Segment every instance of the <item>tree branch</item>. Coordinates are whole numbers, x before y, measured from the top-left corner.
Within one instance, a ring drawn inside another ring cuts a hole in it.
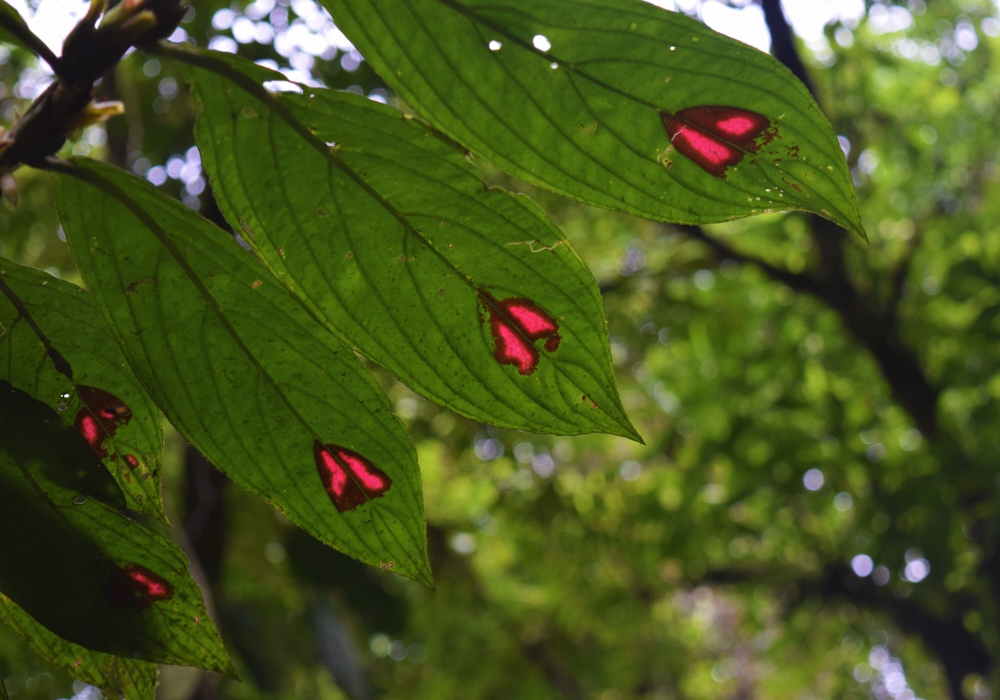
[[[786,604],[789,610],[818,595],[822,600],[843,599],[859,607],[885,613],[906,633],[919,636],[925,645],[941,660],[953,698],[959,700],[965,697],[961,688],[963,679],[970,673],[985,675],[991,670],[992,656],[980,637],[966,629],[962,621],[961,613],[976,606],[971,600],[963,610],[940,616],[934,614],[915,602],[897,597],[890,588],[877,586],[868,578],[859,578],[843,563],[835,563],[827,566],[819,577],[794,581],[795,593]],[[786,582],[788,577],[779,575],[776,580],[768,581],[763,571],[743,569],[717,569],[709,571],[703,580],[712,584],[735,585]]]
[[[849,276],[844,257],[844,240],[847,234],[837,226],[819,217],[811,217],[813,226],[813,233],[819,249],[822,273],[823,298],[840,316],[846,327],[869,351],[877,362],[896,399],[922,432],[929,437],[936,433],[938,391],[931,385],[912,350],[902,341],[895,326],[887,323],[884,311],[860,293]]]
[[[527,659],[538,668],[550,685],[567,700],[582,700],[587,696],[583,688],[573,675],[555,658],[544,641],[522,644],[522,652]]]
[[[786,285],[795,291],[807,293],[822,297],[822,289],[818,281],[809,275],[799,273],[795,273],[783,268],[776,267],[765,261],[742,253],[731,248],[724,243],[708,234],[700,226],[676,226],[679,230],[688,235],[707,244],[720,259],[732,259],[740,263],[747,263],[752,264],[760,269],[772,279]]]
[[[965,629],[960,615],[941,617],[932,614],[914,602],[897,598],[884,588],[877,587],[868,579],[860,579],[843,564],[830,566],[822,579],[800,586],[800,596],[802,600],[811,592],[819,592],[824,598],[841,597],[861,607],[883,610],[890,615],[903,631],[919,636],[927,647],[933,651],[943,664],[952,698],[956,700],[963,698],[962,682],[969,673],[987,675],[992,665],[992,656],[979,637]]]
[[[845,233],[838,226],[816,215],[809,217],[820,254],[821,269],[817,278],[822,291],[820,295],[841,317],[845,325],[875,358],[896,399],[923,433],[931,437],[937,430],[937,391],[926,377],[913,352],[900,339],[895,323],[887,323],[886,312],[873,300],[861,294],[850,278],[844,258]],[[760,0],[771,35],[775,57],[783,63],[812,90],[807,74],[795,48],[793,35],[778,0]]]
[[[16,201],[16,188],[10,173],[23,164],[40,165],[59,150],[69,135],[87,126],[101,122],[122,112],[121,104],[96,104],[92,102],[95,81],[115,65],[130,47],[157,41],[173,32],[187,8],[178,0],[141,0],[122,2],[104,14],[99,26],[94,26],[107,5],[106,0],[93,0],[89,10],[67,37],[63,45],[63,55],[58,59],[49,52],[46,60],[53,64],[57,78],[0,139],[0,184],[9,200]],[[0,24],[9,30],[20,20],[0,10]]]
[[[891,277],[889,297],[886,301],[883,312],[887,325],[895,331],[898,324],[898,309],[903,297],[906,282],[917,250],[922,239],[922,232],[918,230],[909,241],[908,248],[903,258],[898,264]]]
[[[779,0],[760,0],[771,39],[771,51],[775,58],[789,69],[807,88],[814,98],[818,98],[806,69],[799,56],[795,46],[793,34],[786,20]]]

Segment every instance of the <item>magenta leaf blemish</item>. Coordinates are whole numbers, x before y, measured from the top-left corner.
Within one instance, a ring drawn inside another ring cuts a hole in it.
[[[116,607],[133,607],[137,613],[149,608],[153,602],[167,600],[174,596],[174,587],[164,579],[143,566],[136,564],[129,564],[123,567],[114,567],[114,571],[104,588],[105,595],[109,602]]]
[[[540,356],[534,341],[545,339],[544,349],[551,354],[558,349],[561,340],[558,324],[553,317],[533,302],[524,298],[515,298],[499,301],[482,292],[486,308],[490,315],[490,328],[494,343],[494,357],[501,364],[516,366],[521,375],[529,375],[536,371]]]
[[[107,434],[104,429],[86,408],[82,408],[78,414],[75,421],[75,428],[84,438],[101,459],[107,456],[107,451],[103,444]]]
[[[769,118],[750,110],[725,106],[701,106],[682,110],[676,113],[661,111],[660,116],[671,142],[677,150],[714,176],[724,177],[726,169],[741,162],[746,153],[756,153],[760,147],[775,137]],[[762,144],[757,141],[763,135]]]
[[[331,444],[324,445],[318,439],[314,444],[314,457],[321,480],[332,502],[341,513],[355,509],[369,500],[383,496],[392,485],[391,479],[371,462],[360,454],[339,446]]]
[[[77,414],[74,424],[75,427],[101,459],[108,457],[108,453],[104,443],[107,438],[114,435],[121,423],[128,423],[132,416],[130,409],[119,399],[110,393],[100,389],[79,384],[76,391],[85,405]]]

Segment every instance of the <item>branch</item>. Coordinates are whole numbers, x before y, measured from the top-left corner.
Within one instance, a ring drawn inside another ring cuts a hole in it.
[[[818,217],[811,217],[814,237],[819,249],[823,276],[821,282],[824,289],[823,299],[840,315],[843,322],[859,342],[867,348],[877,362],[896,399],[912,418],[921,432],[930,437],[936,433],[938,391],[930,383],[912,350],[901,340],[894,325],[887,324],[884,312],[858,291],[847,271],[843,248],[845,232],[834,224]]]
[[[975,608],[975,602],[970,599],[965,609],[943,616],[936,615],[915,602],[897,597],[890,588],[877,586],[868,578],[859,578],[843,563],[835,563],[827,566],[819,577],[794,581],[795,593],[787,604],[790,610],[816,596],[826,602],[836,599],[844,599],[859,607],[886,613],[905,633],[918,635],[927,647],[941,660],[954,700],[965,698],[961,690],[963,678],[970,673],[985,675],[990,672],[993,662],[989,651],[979,636],[965,629],[961,613]],[[745,569],[713,569],[702,580],[711,584],[724,585],[758,584],[783,585],[788,583],[788,576],[780,573],[767,575],[763,570]]]
[[[906,252],[893,273],[891,279],[889,297],[886,302],[883,314],[889,327],[895,329],[898,323],[898,308],[903,296],[905,284],[914,258],[922,238],[922,232],[918,230],[911,238]]]
[[[894,324],[887,323],[885,312],[870,299],[861,294],[850,278],[844,258],[844,231],[816,214],[809,217],[820,253],[821,270],[817,279],[822,291],[820,295],[841,317],[845,325],[875,358],[896,399],[912,418],[920,430],[930,438],[937,430],[937,390],[931,385],[912,350],[903,343]],[[778,0],[760,0],[771,35],[775,56],[809,86],[808,77],[796,50],[791,31]]]
[[[57,78],[0,139],[0,187],[11,202],[16,202],[16,186],[10,174],[23,164],[39,165],[59,151],[69,134],[123,112],[120,103],[100,104],[92,102],[95,81],[116,65],[130,47],[154,42],[173,32],[186,10],[179,0],[133,0],[122,2],[103,15],[100,25],[95,25],[107,5],[107,0],[92,0],[89,10],[66,38],[61,59],[49,53],[44,58],[53,65]],[[9,6],[0,3],[0,26],[10,31],[17,30],[20,16],[12,16]],[[30,32],[24,24],[23,31]]]
[[[676,226],[679,230],[688,235],[707,244],[716,254],[721,259],[732,259],[740,263],[747,263],[755,265],[772,279],[785,285],[796,291],[808,293],[822,298],[823,291],[818,281],[809,275],[792,272],[786,269],[777,267],[758,258],[741,253],[731,248],[724,243],[708,234],[700,226]]]
[[[544,641],[526,643],[521,646],[522,652],[526,659],[536,666],[546,679],[551,687],[561,694],[566,700],[583,700],[586,696],[584,689],[574,676],[554,656]]]
[[[861,607],[883,610],[890,615],[903,631],[918,635],[928,647],[933,650],[943,664],[953,700],[960,700],[965,697],[962,688],[963,679],[970,673],[988,675],[993,663],[991,654],[977,635],[966,630],[960,614],[940,618],[911,601],[897,598],[884,588],[877,587],[868,579],[859,579],[845,565],[839,564],[828,568],[824,578],[800,586],[800,600],[804,600],[812,592],[819,592],[824,598],[842,597]]]
[[[817,98],[815,90],[806,69],[799,56],[795,46],[793,34],[784,15],[781,5],[780,0],[760,0],[771,39],[771,51],[775,58],[789,69],[807,88],[814,98]]]

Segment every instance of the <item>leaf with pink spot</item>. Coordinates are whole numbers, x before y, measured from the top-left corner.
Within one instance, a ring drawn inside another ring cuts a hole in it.
[[[521,375],[530,375],[537,370],[541,355],[535,341],[544,339],[543,351],[554,354],[560,345],[559,325],[554,318],[530,300],[523,298],[515,298],[498,301],[484,290],[481,294],[485,313],[489,316],[489,325],[494,345],[494,357],[501,365],[514,365]]]
[[[126,498],[87,440],[61,418],[57,410],[0,379],[0,508],[5,516],[0,521],[0,617],[11,616],[19,633],[31,630],[26,615],[68,643],[109,654],[161,663],[197,666],[235,677],[235,671],[204,605],[200,589],[187,570],[187,559],[169,538],[126,515]],[[194,628],[190,620],[204,620]]]
[[[202,107],[195,134],[221,210],[234,227],[246,225],[255,232],[250,244],[279,280],[283,280],[324,325],[423,395],[461,414],[498,426],[562,434],[602,432],[638,439],[621,405],[613,373],[603,303],[593,277],[564,236],[529,199],[486,187],[461,148],[398,111],[347,93],[304,87],[304,94],[283,93],[279,99],[259,86],[278,75],[234,56],[174,46],[169,55],[187,62]],[[596,408],[566,398],[583,394],[593,397]]]
[[[107,327],[91,292],[40,271],[0,259],[0,273],[71,369],[72,380],[57,369],[29,324],[19,318],[19,311],[0,293],[0,322],[7,331],[0,339],[0,378],[39,398],[56,410],[65,425],[74,427],[88,442],[126,495],[129,508],[165,521],[159,487],[163,440],[159,411],[148,396]]]
[[[224,231],[132,175],[99,163],[80,159],[72,172],[54,176],[57,200],[68,241],[84,277],[102,311],[113,339],[124,348],[136,373],[175,428],[230,478],[268,501],[293,522],[322,541],[370,565],[391,566],[395,572],[430,585],[420,481],[414,449],[400,423],[389,411],[388,399],[356,356],[309,315],[281,284],[260,283],[261,266]],[[117,420],[122,433],[124,409],[109,396],[89,407],[94,414]],[[153,295],[144,293],[153,285],[143,285],[136,294],[122,295],[130,280],[150,279],[160,286]],[[132,463],[127,452],[119,461],[127,471]]]
[[[634,0],[607,0],[531,2],[515,0],[320,0],[367,62],[413,111],[474,154],[520,179],[584,202],[650,219],[687,224],[721,222],[771,211],[802,210],[814,212],[865,238],[850,171],[833,129],[805,86],[776,58],[713,30],[689,16]],[[758,130],[765,118],[772,133],[749,148],[743,129]],[[708,123],[699,119],[718,109],[741,111]]]
[[[157,680],[157,666],[153,663],[133,658],[117,656],[88,649],[59,637],[40,624],[9,598],[0,593],[0,620],[26,642],[35,653],[53,665],[66,671],[71,677],[99,688],[107,698],[124,698],[128,700],[155,700]]]
[[[751,110],[722,106],[704,106],[685,109],[675,113],[661,111],[660,116],[671,142],[678,151],[712,175],[724,178],[728,168],[738,165],[746,155],[755,154],[775,136],[776,130],[768,118]]]

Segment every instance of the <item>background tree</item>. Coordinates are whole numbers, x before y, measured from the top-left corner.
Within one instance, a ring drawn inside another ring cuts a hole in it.
[[[647,446],[607,437],[548,438],[485,427],[444,411],[380,375],[418,447],[437,591],[362,566],[320,546],[221,476],[169,432],[164,498],[206,577],[223,637],[245,683],[168,668],[161,675],[162,696],[430,697],[862,697],[989,697],[997,682],[997,442],[995,436],[998,243],[992,191],[997,189],[996,8],[987,4],[914,1],[905,6],[874,4],[827,27],[827,42],[808,49],[792,37],[776,3],[762,4],[776,56],[812,85],[846,149],[871,242],[866,247],[809,214],[778,214],[697,228],[657,224],[571,203],[482,166],[490,182],[532,194],[568,236],[602,285],[623,402]],[[193,107],[182,75],[169,75],[166,62],[135,52],[100,82],[106,98],[125,100],[126,115],[89,129],[68,150],[99,155],[131,169],[221,224],[191,136]],[[314,3],[257,3],[245,7],[197,6],[180,26],[194,41],[300,71],[290,75],[392,102],[395,97]],[[20,170],[21,206],[3,211],[3,256],[78,281],[59,231],[44,175]],[[11,633],[6,633],[3,675],[13,697],[67,697],[70,678],[35,659]],[[14,48],[3,66],[7,117],[33,97],[44,75],[27,55]]]

